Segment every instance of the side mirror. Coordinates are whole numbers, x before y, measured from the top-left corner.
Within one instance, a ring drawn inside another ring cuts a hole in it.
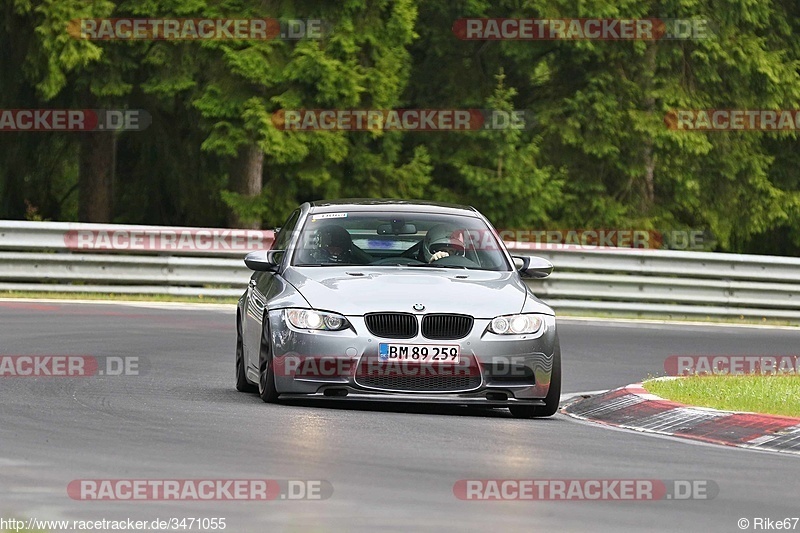
[[[538,279],[546,278],[552,273],[554,266],[551,262],[543,258],[534,256],[511,256],[514,261],[515,268],[519,271],[522,276]]]
[[[247,267],[255,271],[276,271],[283,257],[285,250],[273,250],[265,251],[261,250],[248,253],[244,260]]]

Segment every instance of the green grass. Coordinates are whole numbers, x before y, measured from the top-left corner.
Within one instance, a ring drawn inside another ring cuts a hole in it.
[[[80,300],[130,301],[165,302],[200,303],[231,304],[237,304],[238,297],[209,297],[200,295],[196,296],[188,296],[145,294],[99,293],[78,293],[18,291],[0,291],[0,298],[47,299]]]
[[[725,375],[723,376],[691,376],[667,380],[650,380],[644,382],[644,387],[651,393],[676,402],[692,405],[732,411],[741,411],[800,417],[800,375]]]

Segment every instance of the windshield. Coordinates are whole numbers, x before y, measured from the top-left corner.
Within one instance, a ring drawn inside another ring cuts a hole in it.
[[[480,218],[454,215],[381,212],[343,212],[311,215],[306,219],[292,262],[296,266],[314,266],[318,267],[352,265],[452,268],[504,271],[511,270],[500,244],[494,233]]]

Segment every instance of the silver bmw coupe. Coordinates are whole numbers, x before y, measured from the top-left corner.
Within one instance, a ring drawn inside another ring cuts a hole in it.
[[[522,278],[547,278],[554,266],[540,257],[512,257],[488,220],[472,207],[419,201],[385,200],[339,200],[305,203],[296,209],[278,231],[271,250],[250,252],[244,262],[254,272],[237,308],[236,387],[241,392],[257,392],[265,402],[304,398],[464,404],[509,409],[514,416],[524,418],[551,416],[558,410],[561,385],[561,358],[554,311],[533,294]]]

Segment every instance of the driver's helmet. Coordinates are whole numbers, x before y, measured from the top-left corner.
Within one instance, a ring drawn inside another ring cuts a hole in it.
[[[432,255],[441,251],[447,252],[450,256],[455,255],[464,256],[465,252],[465,246],[463,236],[463,231],[450,224],[439,224],[429,229],[424,237],[422,245],[422,252],[426,261],[430,262]]]
[[[352,249],[352,240],[346,229],[337,225],[330,225],[320,228],[317,233],[318,245],[318,249],[321,253],[323,260],[331,262],[348,262]]]

